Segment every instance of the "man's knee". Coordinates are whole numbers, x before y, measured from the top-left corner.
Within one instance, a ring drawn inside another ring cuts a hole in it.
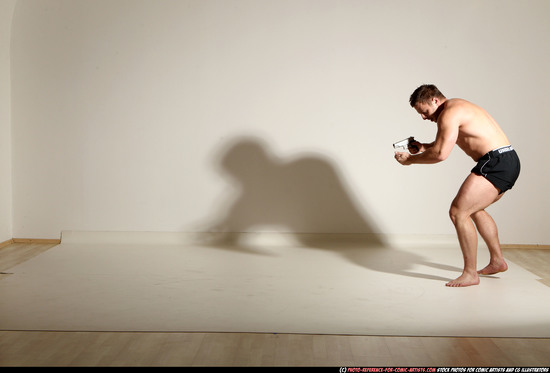
[[[461,209],[454,203],[450,206],[449,212],[449,216],[452,222],[456,225],[459,220],[460,222],[460,219],[469,218],[469,214],[465,211]]]
[[[456,225],[457,214],[458,216],[458,210],[454,204],[452,204],[449,209],[449,216],[454,225],[455,223]]]

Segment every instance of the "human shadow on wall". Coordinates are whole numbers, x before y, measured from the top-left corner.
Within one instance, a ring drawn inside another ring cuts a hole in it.
[[[451,279],[410,271],[415,265],[425,265],[442,269],[441,265],[429,262],[419,255],[392,248],[383,241],[373,219],[359,207],[333,162],[325,157],[317,154],[309,154],[285,160],[273,155],[267,144],[259,138],[245,137],[233,141],[220,152],[217,168],[237,190],[237,194],[228,198],[206,230],[210,233],[202,244],[212,247],[263,255],[271,255],[257,245],[248,245],[242,237],[248,232],[265,227],[278,227],[280,231],[291,233],[301,247],[334,251],[356,264],[372,270],[414,277],[445,281]],[[325,232],[325,234],[308,234],[308,232]],[[367,163],[364,172],[369,172]]]

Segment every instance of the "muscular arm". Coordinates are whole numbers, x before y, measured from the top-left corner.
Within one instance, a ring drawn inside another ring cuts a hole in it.
[[[442,114],[438,122],[438,129],[434,143],[427,144],[423,144],[424,152],[414,155],[410,155],[406,153],[397,153],[396,158],[402,165],[419,164],[433,164],[443,161],[448,157],[457,141],[459,130],[459,125],[458,121],[452,112]]]

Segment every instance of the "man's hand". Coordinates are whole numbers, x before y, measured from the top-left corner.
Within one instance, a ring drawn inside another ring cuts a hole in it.
[[[415,140],[414,140],[409,143],[409,147],[408,149],[411,154],[415,154],[424,152],[425,150],[425,148],[422,143],[419,142]]]
[[[405,165],[409,165],[411,164],[409,159],[411,156],[412,155],[406,152],[395,152],[395,158],[400,164]]]

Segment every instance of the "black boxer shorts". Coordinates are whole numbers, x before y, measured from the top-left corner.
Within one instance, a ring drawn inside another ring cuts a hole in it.
[[[476,174],[484,176],[488,180],[497,188],[499,189],[499,194],[501,194],[513,187],[520,173],[520,161],[517,154],[511,145],[502,147],[489,152],[482,157],[471,171]]]

